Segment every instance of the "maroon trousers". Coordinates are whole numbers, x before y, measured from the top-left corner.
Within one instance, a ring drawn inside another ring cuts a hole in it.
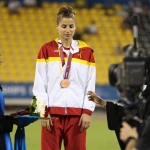
[[[66,150],[86,150],[86,131],[85,129],[82,133],[80,130],[81,126],[78,126],[79,122],[80,116],[71,116],[55,115],[51,115],[53,124],[53,126],[51,126],[51,131],[48,131],[46,128],[42,127],[41,145],[41,150],[60,150],[61,148],[62,141],[63,141],[65,149]]]

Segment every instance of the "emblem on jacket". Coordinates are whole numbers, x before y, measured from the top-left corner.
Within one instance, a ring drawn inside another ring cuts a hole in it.
[[[58,50],[54,50],[54,52],[60,52]]]

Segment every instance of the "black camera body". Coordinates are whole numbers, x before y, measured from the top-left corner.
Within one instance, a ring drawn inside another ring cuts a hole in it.
[[[140,56],[141,57],[126,57],[124,58],[122,63],[114,64],[110,65],[109,68],[109,79],[110,85],[115,86],[122,94],[122,92],[127,90],[128,89],[133,89],[142,88],[145,83],[145,72],[146,74],[145,67],[145,58]]]

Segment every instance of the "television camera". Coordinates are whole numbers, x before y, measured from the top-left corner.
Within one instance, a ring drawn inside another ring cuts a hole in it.
[[[110,85],[116,87],[120,93],[120,100],[117,101],[122,104],[124,106],[125,110],[125,117],[122,118],[125,120],[133,126],[134,126],[136,122],[141,122],[143,121],[136,116],[136,112],[138,107],[139,100],[143,100],[141,93],[143,91],[143,87],[146,82],[146,75],[145,62],[146,64],[145,56],[147,55],[145,50],[141,48],[138,47],[137,39],[138,37],[138,27],[139,17],[138,15],[134,15],[132,16],[133,34],[133,44],[130,44],[123,47],[124,56],[123,61],[122,63],[112,64],[109,67],[109,81]]]

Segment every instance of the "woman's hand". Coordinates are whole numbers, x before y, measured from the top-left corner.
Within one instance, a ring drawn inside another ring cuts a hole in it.
[[[87,96],[88,94],[88,99],[91,101],[96,102],[94,103],[98,104],[104,108],[106,107],[106,101],[105,101],[94,92],[90,91],[88,91]]]
[[[88,94],[88,99],[91,101],[96,102],[94,103],[99,104],[100,102],[100,100],[98,99],[100,99],[98,95],[94,92],[90,91],[88,91],[87,96]]]
[[[51,126],[53,126],[52,120],[50,115],[49,114],[48,119],[43,119],[41,122],[41,126],[44,127],[49,131],[51,131]]]
[[[77,126],[81,126],[80,132],[81,130],[81,132],[89,128],[91,120],[91,116],[90,116],[86,114],[82,114],[80,118],[79,125]]]

